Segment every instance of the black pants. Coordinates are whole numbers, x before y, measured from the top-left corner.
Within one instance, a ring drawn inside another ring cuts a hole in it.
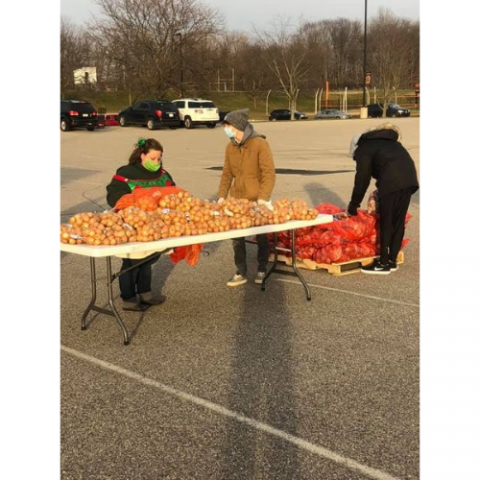
[[[143,259],[123,259],[121,271],[139,264],[145,262],[137,267],[132,269],[125,273],[119,276],[119,281],[121,296],[121,298],[127,300],[133,298],[137,294],[143,294],[151,291],[152,269],[152,265],[158,261],[160,257],[160,254],[153,254],[147,262]]]
[[[247,271],[246,245],[245,238],[239,238],[237,239],[233,239],[234,255],[234,259],[237,270],[237,272],[245,276]],[[258,271],[262,271],[265,272],[267,268],[269,252],[268,237],[266,234],[256,235],[256,239],[258,246],[257,260],[258,262]]]
[[[410,202],[412,192],[410,188],[379,197],[380,249],[380,263],[387,264],[389,260],[395,262],[401,246],[405,231],[405,220]]]

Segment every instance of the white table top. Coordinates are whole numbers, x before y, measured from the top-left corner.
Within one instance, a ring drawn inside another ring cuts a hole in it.
[[[79,245],[73,245],[61,243],[61,251],[91,257],[102,257],[117,256],[129,258],[137,258],[177,247],[202,243],[206,243],[242,237],[246,237],[289,230],[304,228],[317,225],[331,223],[333,220],[333,216],[328,214],[320,214],[313,220],[298,220],[286,222],[282,224],[277,224],[261,226],[215,233],[210,233],[202,235],[173,237],[156,241],[146,242],[134,242],[111,246],[95,246],[83,244]]]

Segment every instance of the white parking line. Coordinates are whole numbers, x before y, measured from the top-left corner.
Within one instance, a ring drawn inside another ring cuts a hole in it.
[[[61,349],[65,352],[96,365],[107,370],[113,371],[121,375],[131,378],[144,384],[158,389],[166,393],[208,409],[226,417],[232,418],[238,421],[261,431],[283,439],[303,449],[319,456],[335,462],[351,470],[376,480],[399,480],[396,478],[386,473],[361,464],[349,458],[338,454],[321,446],[313,444],[300,438],[268,425],[250,418],[209,401],[181,391],[157,381],[143,376],[136,373],[62,345]]]
[[[418,304],[411,303],[388,299],[386,298],[363,294],[345,290],[313,284],[309,284],[307,286],[322,289],[329,290],[347,294],[376,300],[386,302],[416,307],[418,308],[421,306]],[[276,279],[277,281],[299,285],[303,285],[300,281],[296,281],[284,279]]]

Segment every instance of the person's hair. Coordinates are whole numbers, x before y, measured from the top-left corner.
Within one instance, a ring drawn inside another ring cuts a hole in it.
[[[135,143],[135,148],[130,156],[128,163],[131,165],[141,163],[141,154],[147,154],[151,150],[155,150],[163,152],[163,146],[155,139],[151,138],[147,139],[141,138]]]

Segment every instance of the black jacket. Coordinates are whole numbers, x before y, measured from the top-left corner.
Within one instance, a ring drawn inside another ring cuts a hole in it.
[[[355,209],[359,207],[369,186],[372,177],[377,180],[378,198],[394,192],[410,188],[413,194],[419,187],[415,165],[409,153],[398,140],[398,133],[394,130],[384,129],[365,133],[360,137],[354,155],[354,159],[357,163],[354,187],[349,208]]]

